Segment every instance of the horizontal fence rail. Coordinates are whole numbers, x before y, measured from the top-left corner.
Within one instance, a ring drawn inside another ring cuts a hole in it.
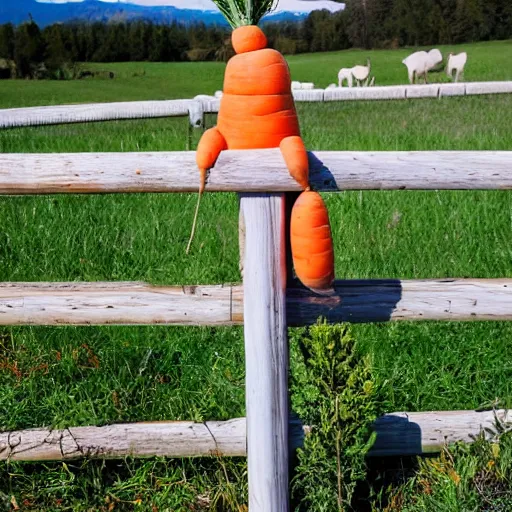
[[[103,103],[17,108],[0,110],[0,128],[9,128],[33,126],[94,122],[118,120],[193,116],[195,112],[204,110],[201,102],[180,99],[176,100],[128,102]],[[197,123],[197,120],[191,120],[192,124]]]
[[[0,325],[189,325],[226,326],[243,324],[243,286],[184,286],[176,287],[152,286],[141,283],[1,283],[0,288]],[[291,288],[287,290],[287,321],[290,326],[313,325],[320,316],[333,323],[342,322],[433,321],[479,321],[490,320],[501,321],[512,320],[512,279],[462,279],[458,280],[389,280],[339,281],[335,283],[336,294],[331,297],[321,297],[303,289]]]
[[[246,421],[244,417],[225,421],[210,421],[202,423],[184,421],[119,424],[97,427],[73,427],[60,430],[45,428],[0,433],[0,460],[23,461],[53,461],[86,458],[169,457],[173,458],[222,456],[239,457],[246,456]],[[487,429],[494,429],[497,420],[502,424],[512,422],[512,413],[503,410],[482,412],[470,411],[458,411],[385,414],[375,422],[376,441],[369,453],[368,457],[399,456],[411,456],[439,452],[444,446],[459,442],[471,443],[482,431],[489,440],[492,436]],[[311,428],[302,426],[298,420],[290,420],[290,449],[301,447]]]
[[[145,192],[198,192],[199,182],[195,152],[115,153],[9,154],[0,154],[0,194],[107,193]],[[425,190],[512,189],[512,151],[440,151],[418,152],[360,152],[320,151],[309,154],[310,166],[310,181],[313,188],[320,191],[365,190]],[[300,187],[287,171],[282,155],[278,149],[225,151],[220,156],[208,179],[206,190],[214,192],[276,192],[299,191]]]
[[[218,113],[220,106],[219,98],[207,95],[200,95],[193,99],[184,99],[153,101],[142,101],[46,106],[6,109],[0,110],[0,129],[21,127],[135,119],[190,116],[191,126],[202,126],[201,116],[205,113]],[[495,82],[476,82],[416,85],[399,85],[368,87],[336,88],[305,90],[292,90],[295,102],[323,102],[363,100],[386,100],[430,98],[512,93],[512,81],[497,81]]]
[[[335,101],[380,100],[399,100],[427,98],[440,98],[458,96],[464,96],[502,94],[512,93],[512,81],[501,81],[499,82],[477,82],[434,84],[405,85],[387,86],[368,87],[334,88],[325,90],[295,91],[294,96],[296,100],[308,101],[306,97],[310,97],[309,101],[320,101],[329,102]]]

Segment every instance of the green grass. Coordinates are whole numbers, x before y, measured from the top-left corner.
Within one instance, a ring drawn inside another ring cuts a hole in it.
[[[435,510],[441,512],[449,512],[458,511],[463,512],[477,510],[497,512],[510,512],[512,508],[512,437],[510,431],[494,428],[493,443],[485,442],[482,436],[473,445],[460,444],[444,451],[439,458],[427,458],[421,461],[416,475],[394,493],[387,510],[395,512],[422,512],[426,510]]]
[[[242,329],[170,328],[4,328],[0,333],[0,429],[55,427],[141,420],[222,419],[244,415],[244,369]],[[237,201],[235,194],[207,194],[202,205],[198,229],[191,256],[184,255],[196,198],[188,195],[72,196],[1,198],[0,281],[139,280],[169,284],[238,282]],[[512,195],[508,192],[407,192],[348,192],[326,196],[334,230],[337,278],[512,277]],[[386,410],[439,410],[477,407],[499,398],[509,407],[512,402],[512,326],[506,323],[417,324],[355,325],[354,335],[372,357],[376,378],[384,393]],[[227,502],[243,501],[245,489],[244,463],[213,461],[118,461],[36,466],[29,464],[1,465],[0,492],[32,510],[107,510],[114,503],[114,510],[189,510],[189,504],[214,503],[217,492]],[[361,102],[298,106],[306,146],[313,150],[512,150],[512,95],[394,102]],[[0,81],[0,107],[69,103],[188,97],[221,89],[224,64],[136,64],[94,65],[117,72],[117,79],[70,82]],[[171,119],[18,129],[0,132],[0,152],[133,151],[184,150],[187,120]],[[465,45],[469,58],[467,80],[512,79],[512,42]],[[312,80],[323,86],[334,81],[339,67],[363,61],[369,52],[356,51],[290,57],[293,79]],[[370,52],[378,83],[405,83],[406,73],[401,61],[409,50]],[[144,68],[144,77],[132,76]]]

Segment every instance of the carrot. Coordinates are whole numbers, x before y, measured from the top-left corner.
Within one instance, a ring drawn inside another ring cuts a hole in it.
[[[299,279],[305,286],[318,293],[331,292],[334,279],[334,257],[330,224],[326,207],[321,197],[317,192],[305,191],[299,197],[295,203],[292,210],[290,228],[290,238],[293,261],[296,274]]]
[[[256,25],[261,17],[272,9],[275,0],[214,0],[233,28],[232,44],[236,54],[227,64],[217,127],[205,132],[199,143],[196,158],[200,173],[200,193],[198,203],[205,186],[208,170],[213,167],[220,153],[226,149],[234,150],[280,148],[284,161],[291,175],[305,191],[299,198],[292,211],[293,232],[291,242],[297,276],[305,285],[316,291],[323,291],[331,289],[334,263],[328,216],[321,197],[316,193],[309,191],[309,167],[307,151],[300,136],[300,128],[291,89],[291,76],[286,60],[279,52],[268,48],[266,36]],[[193,229],[187,252],[190,246],[195,228],[197,213],[197,208]],[[317,227],[326,225],[328,229],[321,232]]]

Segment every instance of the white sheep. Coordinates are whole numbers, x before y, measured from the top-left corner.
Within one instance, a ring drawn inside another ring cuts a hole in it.
[[[347,82],[347,87],[352,87],[353,85],[353,81],[352,68],[341,68],[338,74],[338,85],[339,87],[343,87],[343,82]]]
[[[332,83],[330,84],[326,87],[326,90],[335,89],[339,87],[336,84]]]
[[[367,66],[358,65],[354,66],[351,70],[352,74],[356,81],[357,86],[363,86],[361,85],[368,86],[368,79],[370,74],[371,68],[371,64],[370,59],[367,59]]]
[[[222,98],[223,94],[223,91],[219,90],[215,92],[214,96],[218,99]]]
[[[443,57],[441,51],[438,49],[433,49],[428,52],[429,65],[428,66],[428,71],[435,70],[443,61]]]
[[[368,86],[369,77],[371,69],[371,63],[369,58],[366,66],[358,65],[351,68],[343,68],[339,70],[338,77],[338,86],[342,87],[344,82],[346,82],[348,87],[353,87],[353,81],[355,80],[357,86]]]
[[[409,80],[411,84],[414,84],[415,80],[417,81],[419,77],[423,77],[425,82],[428,83],[428,72],[438,66],[442,62],[443,58],[441,53],[438,49],[433,49],[428,52],[422,51],[414,52],[401,62],[407,67],[408,71]]]
[[[464,70],[467,60],[467,52],[463,52],[455,56],[452,52],[449,55],[446,72],[449,77],[456,82],[458,82],[460,77],[463,76]],[[453,74],[455,70],[455,80]]]
[[[291,86],[292,90],[302,89],[301,88],[301,83],[297,81],[292,81]]]

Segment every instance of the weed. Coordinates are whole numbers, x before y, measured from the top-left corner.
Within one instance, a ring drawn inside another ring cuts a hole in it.
[[[325,323],[319,323],[312,328],[297,331],[296,345],[299,349],[294,354],[295,371],[292,386],[294,410],[312,429],[305,439],[304,447],[298,451],[299,465],[297,469],[293,487],[295,498],[300,501],[299,509],[309,511],[349,510],[357,482],[365,478],[365,455],[372,444],[371,425],[376,418],[377,410],[376,390],[371,374],[369,357],[359,353],[348,325],[329,326]]]

